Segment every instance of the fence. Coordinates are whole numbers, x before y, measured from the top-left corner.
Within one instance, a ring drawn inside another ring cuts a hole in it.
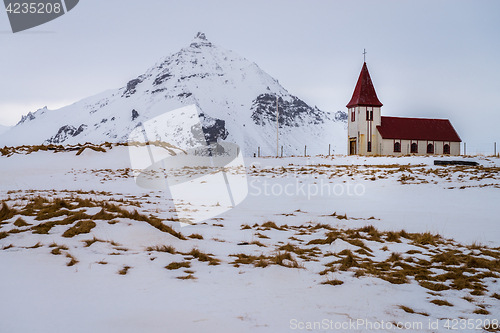
[[[313,156],[324,155],[328,156],[336,153],[334,150],[333,145],[329,144],[328,146],[318,147],[320,146],[310,146],[304,145],[304,149],[290,149],[289,147],[281,146],[278,150],[279,157],[296,156]],[[497,142],[481,144],[469,144],[465,142],[462,142],[460,147],[461,155],[470,155],[499,156],[500,150],[500,146],[497,146]],[[261,147],[258,147],[257,151],[254,155],[254,157],[276,157],[276,152],[269,154],[265,154],[261,151]]]
[[[327,146],[322,147],[318,146],[312,146],[304,145],[302,149],[291,149],[290,147],[280,146],[278,150],[278,157],[303,156],[314,156],[323,155],[328,156],[334,154],[336,154],[334,146],[331,143]],[[276,157],[276,150],[271,154],[265,154],[261,149],[261,147],[258,147],[257,151],[254,155],[254,157]]]
[[[476,143],[472,143],[462,142],[461,145],[461,153],[464,155],[483,155],[490,156],[499,154],[499,147],[496,142],[490,143],[482,143],[484,144]]]

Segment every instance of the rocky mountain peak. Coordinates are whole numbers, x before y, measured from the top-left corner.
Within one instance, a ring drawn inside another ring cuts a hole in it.
[[[212,45],[207,39],[205,33],[199,31],[193,40],[190,45],[190,47],[211,46]]]

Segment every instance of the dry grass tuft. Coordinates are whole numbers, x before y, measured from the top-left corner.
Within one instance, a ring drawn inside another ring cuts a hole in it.
[[[9,208],[7,204],[4,202],[2,202],[2,206],[0,210],[0,221],[8,220],[9,219],[13,217],[17,214],[18,214],[17,210]]]
[[[102,207],[101,211],[100,211],[91,217],[92,220],[108,220],[108,221],[113,219],[114,217],[115,219],[115,215],[108,213]]]
[[[490,312],[482,308],[478,308],[472,312],[475,314],[488,315],[490,314]]]
[[[419,285],[430,290],[437,291],[437,292],[447,290],[451,289],[450,288],[450,287],[444,284],[440,283],[433,283],[426,281],[421,281],[420,280]]]
[[[406,306],[402,305],[400,305],[399,308],[408,313],[413,314],[416,312],[412,309]]]
[[[441,300],[437,299],[435,300],[430,301],[430,302],[439,306],[448,306],[450,307],[454,305],[445,300]]]
[[[229,256],[238,258],[235,261],[231,262],[235,267],[239,267],[240,264],[254,264],[255,267],[267,267],[268,263],[265,256],[261,255],[259,257],[242,253],[238,254],[232,254]],[[256,265],[259,264],[259,266]],[[261,261],[260,263],[258,262]]]
[[[324,245],[333,243],[337,238],[343,239],[341,232],[337,231],[331,231],[326,234],[326,239],[315,239],[310,241],[305,245]]]
[[[203,236],[200,234],[190,234],[192,235],[188,236],[189,238],[203,240]]]
[[[42,223],[38,225],[32,227],[31,229],[34,234],[48,234],[51,229],[55,226],[55,222],[45,222],[47,223]]]
[[[172,254],[176,254],[176,252],[175,248],[171,245],[165,246],[167,245],[159,245],[155,246],[151,246],[147,248],[146,247],[146,251],[151,252],[155,251],[158,252],[164,252]]]
[[[10,234],[14,234],[21,233],[29,230],[24,230],[16,228],[14,229],[12,229],[7,232]]]
[[[354,251],[355,252],[359,254],[364,255],[371,257],[374,257],[374,255],[369,252],[365,249],[363,248],[361,248]]]
[[[469,293],[472,295],[477,296],[481,296],[485,294],[483,290],[481,289],[475,289]]]
[[[68,217],[64,218],[62,221],[58,221],[57,224],[62,225],[68,225],[80,220],[91,219],[91,216],[88,215],[82,211],[77,211],[79,212],[71,212]]]
[[[382,242],[381,237],[382,233],[378,231],[379,230],[372,225],[368,225],[370,226],[366,226],[360,229],[360,231],[367,233],[370,237],[369,240],[373,241]]]
[[[214,258],[212,254],[207,254],[203,252],[196,248],[193,248],[189,253],[183,254],[186,255],[190,255],[202,262],[209,262],[209,265],[215,266],[220,264],[220,260],[215,258]]]
[[[390,283],[395,284],[404,284],[409,282],[407,276],[402,272],[397,271],[393,271],[383,275],[380,275],[380,278]]]
[[[390,231],[390,232],[387,233],[386,237],[386,241],[391,242],[401,243],[400,236],[398,233]]]
[[[465,263],[466,267],[473,268],[482,268],[491,270],[492,269],[499,267],[499,262],[493,262],[493,261],[482,258],[474,257],[470,255],[467,255],[465,259]]]
[[[429,314],[424,312],[417,312],[412,309],[412,308],[402,305],[400,305],[399,308],[408,313],[413,314],[419,314],[425,316],[429,316]]]
[[[437,242],[441,240],[441,236],[437,234],[434,235],[429,232],[424,232],[426,233],[417,233],[411,234],[411,240],[412,238],[414,244],[419,245],[431,245],[436,246]]]
[[[68,247],[64,245],[58,246],[57,244],[56,247],[50,252],[54,255],[62,255],[61,250],[68,250]],[[52,243],[50,247],[53,247],[54,243],[53,245]]]
[[[357,257],[349,250],[345,250],[341,252],[341,253],[346,256],[340,260],[340,265],[339,270],[343,271],[347,271],[349,268],[354,267],[359,267],[359,265],[357,261],[356,260]]]
[[[70,258],[70,260],[67,264],[68,268],[69,267],[73,266],[79,262],[76,258],[69,253],[66,253],[66,257],[69,258]]]
[[[472,303],[476,300],[474,298],[468,295],[464,296],[461,298],[471,303]]]
[[[89,247],[96,242],[105,242],[105,241],[98,239],[94,236],[93,239],[87,240],[85,240],[81,241],[85,243],[84,247]]]
[[[268,266],[269,265],[268,261],[262,258],[261,258],[256,262],[255,261],[254,266],[257,267],[264,268]]]
[[[269,258],[270,259],[272,263],[285,267],[292,268],[298,268],[300,267],[297,261],[292,255],[290,252],[284,251],[286,252],[277,251],[274,255]]]
[[[288,228],[285,226],[278,227],[275,222],[271,221],[267,221],[261,225],[261,228],[267,229],[268,230],[272,228],[272,229],[281,230],[285,230]]]
[[[328,279],[328,280],[321,283],[321,284],[328,285],[334,285],[332,286],[342,285],[344,282],[340,280],[336,279]]]
[[[393,252],[387,260],[389,262],[397,262],[402,260],[403,259],[400,253],[397,253]]]
[[[78,156],[82,154],[85,149],[89,149],[93,150],[97,152],[105,152],[107,151],[103,148],[99,146],[91,145],[86,145],[82,147],[81,147],[76,154],[76,156]]]
[[[39,242],[36,243],[36,244],[30,247],[25,247],[28,249],[35,249],[43,246],[43,244]]]
[[[176,231],[170,226],[163,224],[160,220],[152,216],[148,218],[147,222],[154,227],[163,232],[164,232],[168,233],[177,238],[181,240],[186,240],[186,239],[181,233]]]
[[[165,224],[159,219],[153,216],[152,215],[148,216],[141,214],[135,210],[132,212],[130,212],[125,209],[121,208],[115,204],[105,203],[102,210],[91,218],[98,219],[111,220],[114,218],[119,217],[126,218],[142,222],[146,222],[160,231],[168,233],[177,238],[183,240],[187,239],[180,233],[176,231],[170,226]],[[107,211],[118,213],[118,216],[113,215],[105,212],[104,209],[105,207]]]
[[[250,244],[259,246],[260,247],[266,247],[266,245],[265,245],[259,241],[255,240],[251,242],[250,243]]]
[[[177,277],[177,279],[184,280],[188,280],[192,279],[193,280],[198,279],[195,277],[191,274],[190,274],[186,276]]]
[[[115,250],[120,251],[126,252],[130,249],[123,247],[118,247],[116,248],[115,249]]]
[[[39,221],[46,220],[65,215],[70,215],[73,213],[68,210],[64,209],[61,209],[54,206],[50,206],[48,207],[43,209],[38,212],[35,218],[35,220]]]
[[[89,233],[96,225],[97,224],[93,221],[89,220],[83,220],[85,221],[80,221],[78,222],[72,227],[65,231],[62,235],[62,237],[69,238],[71,238],[77,235],[82,234]]]
[[[48,234],[52,228],[56,225],[68,225],[74,223],[75,221],[91,217],[86,214],[81,212],[71,212],[67,211],[59,212],[55,211],[48,214],[51,215],[55,215],[49,218],[57,216],[65,215],[69,215],[69,216],[59,221],[51,221],[39,224],[31,228],[32,232],[38,234]],[[44,220],[48,215],[43,215]],[[38,215],[36,219],[40,220],[38,217],[41,215]]]
[[[189,262],[173,262],[168,265],[164,267],[169,270],[174,270],[182,268],[189,268],[191,267],[191,263]]]
[[[121,270],[118,271],[118,274],[121,275],[125,275],[127,274],[129,269],[133,267],[128,266],[124,266]]]
[[[31,226],[31,224],[28,224],[23,218],[19,217],[14,223],[14,227],[15,226],[19,228],[29,226]]]

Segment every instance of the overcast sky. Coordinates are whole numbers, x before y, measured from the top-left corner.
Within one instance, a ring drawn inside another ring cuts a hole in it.
[[[81,1],[69,14],[23,33],[12,34],[5,10],[0,12],[0,124],[14,126],[25,113],[45,106],[55,109],[108,89],[121,87],[151,66],[159,59],[188,45],[198,31],[204,31],[211,42],[231,50],[254,62],[276,79],[291,93],[325,111],[345,110],[363,63],[363,48],[367,50],[367,64],[385,115],[444,118],[449,118],[461,137],[472,145],[500,143],[500,105],[495,102],[500,96],[500,19],[500,1],[375,1],[293,0],[237,1],[85,0]]]

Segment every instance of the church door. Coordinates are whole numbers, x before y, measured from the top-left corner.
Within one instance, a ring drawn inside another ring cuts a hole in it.
[[[354,139],[355,140],[350,140],[350,144],[349,155],[355,155],[356,153],[356,140]]]

